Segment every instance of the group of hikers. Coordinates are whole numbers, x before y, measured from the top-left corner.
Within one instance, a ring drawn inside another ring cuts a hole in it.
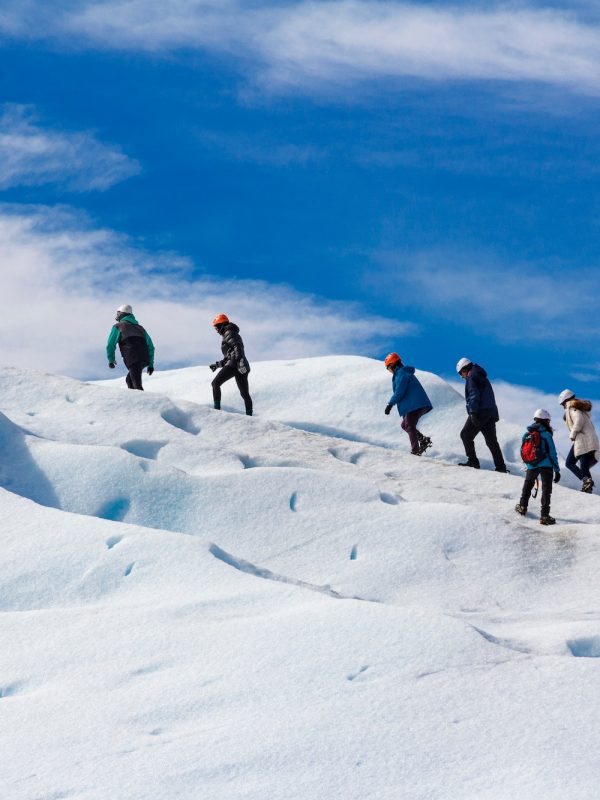
[[[458,464],[463,467],[480,468],[475,446],[475,438],[481,432],[492,456],[496,472],[508,472],[497,437],[496,426],[499,416],[493,389],[485,370],[468,358],[461,358],[456,365],[457,374],[464,380],[467,418],[460,434],[467,460]],[[555,524],[555,519],[550,516],[550,501],[553,481],[560,481],[560,468],[553,438],[550,412],[541,408],[535,411],[533,422],[522,437],[521,455],[527,470],[520,500],[515,509],[521,515],[526,514],[530,497],[538,480],[542,486],[540,522],[545,525]],[[401,427],[408,434],[412,455],[421,456],[432,444],[432,439],[418,430],[417,423],[434,408],[412,366],[405,366],[398,353],[390,353],[384,360],[385,367],[392,375],[393,392],[384,410],[388,416],[395,405],[402,420]],[[572,445],[565,464],[582,483],[581,491],[592,494],[594,484],[590,471],[600,458],[600,445],[590,414],[592,407],[591,401],[577,398],[573,391],[566,389],[557,398],[564,411],[564,418]],[[154,345],[148,333],[137,321],[130,305],[121,305],[117,311],[116,321],[109,334],[106,349],[109,367],[114,369],[117,344],[127,369],[126,384],[131,389],[143,390],[142,373],[145,368],[150,376],[154,370]],[[209,365],[212,372],[218,372],[212,381],[214,409],[221,410],[221,386],[234,377],[245,406],[246,415],[253,416],[253,406],[248,380],[250,369],[238,327],[224,314],[219,314],[212,320],[212,327],[221,337],[222,358]]]
[[[115,357],[117,344],[124,363],[128,370],[126,381],[128,388],[143,391],[142,374],[145,367],[148,375],[153,375],[155,347],[149,334],[136,320],[131,305],[126,304],[119,307],[116,314],[116,321],[109,334],[106,349],[109,368],[113,369],[116,365]],[[249,392],[248,377],[250,366],[245,355],[244,345],[237,325],[231,322],[225,314],[219,314],[212,321],[213,328],[221,337],[221,349],[223,358],[209,365],[211,371],[220,370],[212,382],[214,409],[221,410],[221,386],[227,381],[234,377],[245,404],[246,415],[253,416],[253,403]]]
[[[467,459],[458,466],[480,469],[480,463],[476,455],[475,438],[481,432],[491,453],[496,472],[508,472],[497,438],[496,427],[499,417],[493,389],[485,370],[469,358],[461,358],[456,365],[457,374],[465,381],[465,394],[467,419],[460,433]],[[544,525],[554,525],[556,521],[550,514],[550,502],[553,482],[559,482],[561,475],[551,424],[551,415],[547,410],[540,408],[534,412],[533,422],[522,436],[521,456],[526,467],[526,475],[519,503],[515,507],[516,512],[525,516],[534,487],[539,479],[542,486],[540,523]],[[593,493],[594,484],[590,471],[600,458],[600,444],[591,418],[592,402],[578,398],[572,390],[564,389],[557,399],[564,410],[564,418],[572,445],[565,462],[566,466],[582,483],[581,492]],[[385,360],[385,366],[392,374],[393,393],[385,408],[385,414],[389,414],[395,405],[402,419],[402,427],[408,434],[413,455],[420,456],[432,445],[431,439],[418,430],[417,422],[434,407],[415,373],[414,367],[405,366],[397,353],[390,353]]]

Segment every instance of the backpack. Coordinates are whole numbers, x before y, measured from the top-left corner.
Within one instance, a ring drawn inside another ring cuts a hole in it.
[[[524,435],[521,447],[521,457],[523,462],[528,465],[534,466],[544,459],[547,454],[547,447],[543,441],[539,430],[530,430]]]

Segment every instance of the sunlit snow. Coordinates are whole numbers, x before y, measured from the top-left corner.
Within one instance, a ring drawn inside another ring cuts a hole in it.
[[[459,434],[465,415],[463,398],[437,376],[419,373],[435,407],[420,425],[435,443],[424,458],[412,457],[397,414],[383,416],[391,383],[381,364],[364,358],[340,357],[254,364],[250,379],[256,416],[247,418],[233,381],[223,388],[223,412],[212,410],[209,370],[204,366],[145,377],[146,393],[127,391],[123,379],[103,385],[8,368],[0,371],[0,632],[0,798],[8,800],[482,800],[598,798],[600,736],[600,500],[559,484],[553,494],[554,529],[539,526],[539,501],[533,501],[526,519],[513,512],[523,479],[517,462],[521,428],[501,422],[498,435],[513,475],[495,474],[483,442],[477,441],[481,472],[454,466],[463,455]]]

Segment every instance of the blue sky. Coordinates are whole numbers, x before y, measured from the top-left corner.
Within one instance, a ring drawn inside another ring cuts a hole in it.
[[[598,205],[600,86],[600,20],[583,4],[464,5],[382,2],[250,3],[179,0],[167,5],[152,1],[29,3],[5,4],[0,14],[2,95],[0,114],[1,264],[5,297],[13,310],[0,326],[5,361],[90,377],[104,375],[103,343],[117,303],[132,302],[156,340],[159,366],[208,361],[216,344],[206,322],[222,310],[243,323],[250,354],[262,359],[340,352],[381,357],[393,349],[419,367],[447,375],[463,354],[485,365],[492,377],[553,392],[569,386],[582,395],[598,396],[600,377],[596,300],[600,286]],[[77,341],[57,346],[69,308],[77,308],[83,329]],[[19,333],[21,302],[26,302],[46,334]]]

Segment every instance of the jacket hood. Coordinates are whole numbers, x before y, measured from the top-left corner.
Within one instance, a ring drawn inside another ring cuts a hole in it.
[[[526,427],[529,432],[534,431],[539,431],[540,433],[547,430],[544,426],[538,423],[535,422],[530,425]]]
[[[567,402],[567,406],[583,412],[591,412],[592,408],[592,403],[588,400],[572,399]]]
[[[487,379],[487,373],[485,369],[477,364],[473,364],[473,365],[467,377],[475,377],[479,376]]]
[[[227,331],[233,331],[236,333],[240,332],[239,331],[239,327],[234,323],[230,322],[223,327],[223,333]]]
[[[119,322],[123,322],[124,321],[129,322],[133,324],[139,324],[133,314],[127,314],[120,318]]]
[[[400,367],[399,368],[410,374],[414,374],[415,372],[415,368],[411,366],[407,366],[403,365]]]

